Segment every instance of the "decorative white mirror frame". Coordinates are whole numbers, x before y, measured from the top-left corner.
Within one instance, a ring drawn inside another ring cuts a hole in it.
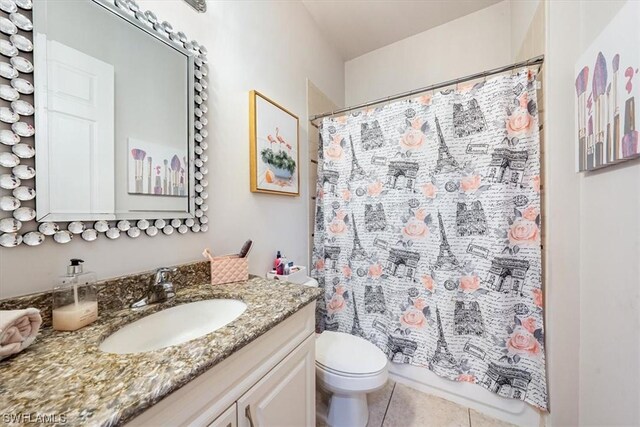
[[[95,221],[90,228],[88,223],[80,221],[62,223],[48,222],[36,223],[35,198],[35,151],[33,119],[33,98],[32,73],[33,47],[32,0],[0,0],[0,16],[6,18],[15,26],[3,25],[0,29],[0,118],[2,126],[0,130],[0,247],[14,247],[23,243],[29,246],[38,246],[50,235],[57,243],[68,243],[76,235],[87,241],[94,241],[102,234],[111,239],[117,239],[123,232],[133,239],[144,233],[149,236],[154,236],[161,232],[168,235],[175,233],[204,232],[208,231],[207,178],[207,117],[207,49],[194,41],[189,41],[183,32],[176,32],[168,22],[159,20],[153,12],[141,10],[135,0],[93,0],[150,34],[193,58],[194,90],[192,97],[194,103],[192,124],[194,144],[189,156],[193,163],[190,194],[192,210],[195,218],[177,219],[156,219]],[[20,57],[28,60],[27,67],[23,60],[11,60]],[[26,101],[32,108],[25,109],[25,103],[15,101]],[[12,215],[3,218],[2,213]],[[30,81],[25,89],[25,80]]]

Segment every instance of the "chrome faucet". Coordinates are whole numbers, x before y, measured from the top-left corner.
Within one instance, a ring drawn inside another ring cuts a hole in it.
[[[175,272],[177,268],[171,268],[161,267],[156,270],[154,282],[149,288],[147,296],[136,302],[131,304],[131,308],[138,308],[153,304],[170,300],[175,297],[175,291],[173,283],[167,279],[168,273]]]

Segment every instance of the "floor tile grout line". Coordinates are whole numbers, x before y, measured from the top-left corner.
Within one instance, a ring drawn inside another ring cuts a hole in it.
[[[469,423],[469,427],[472,427],[471,418],[470,412],[470,408],[467,408],[468,414]]]
[[[390,407],[393,396],[397,383],[395,381],[393,385],[393,386],[387,405],[385,409],[385,412],[381,423],[381,427],[385,426],[384,425],[384,422],[386,418],[388,411]]]

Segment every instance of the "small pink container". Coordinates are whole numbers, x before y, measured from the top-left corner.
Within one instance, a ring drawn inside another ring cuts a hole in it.
[[[240,258],[236,255],[228,255],[213,257],[208,249],[205,249],[202,255],[210,261],[211,269],[211,284],[216,285],[228,283],[239,282],[248,280],[248,257]]]

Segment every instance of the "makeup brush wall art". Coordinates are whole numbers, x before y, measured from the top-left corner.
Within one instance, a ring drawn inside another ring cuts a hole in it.
[[[638,75],[640,66],[640,33],[636,29],[635,17],[640,14],[640,2],[627,2],[600,35],[581,57],[576,66],[575,88],[576,92],[576,138],[578,146],[576,152],[576,169],[580,172],[593,170],[608,166],[640,156],[638,129],[640,117],[635,114],[635,101],[640,95],[640,76]]]
[[[171,196],[186,197],[188,193],[187,160],[186,149],[181,152],[179,149],[162,144],[146,142],[129,137],[128,184],[128,193],[133,194],[140,194],[158,196]]]

